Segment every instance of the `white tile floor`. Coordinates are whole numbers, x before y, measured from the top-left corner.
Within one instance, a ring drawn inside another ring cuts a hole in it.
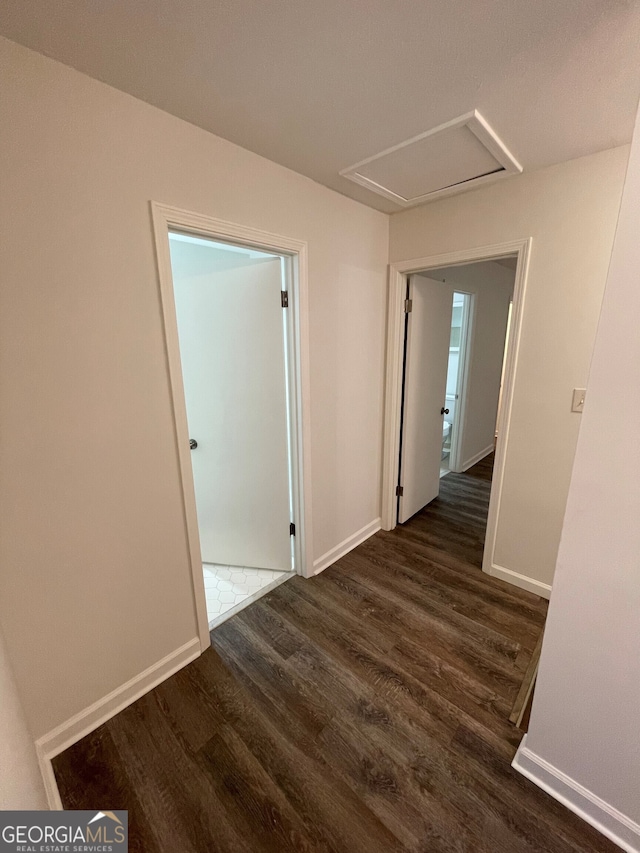
[[[203,569],[207,611],[210,628],[220,623],[247,604],[259,597],[266,587],[272,587],[294,573],[252,568],[204,564]]]

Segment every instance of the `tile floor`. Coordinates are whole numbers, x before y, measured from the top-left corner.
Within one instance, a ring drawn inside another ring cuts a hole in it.
[[[212,564],[204,564],[203,569],[207,611],[210,628],[214,627],[247,604],[259,597],[266,587],[271,587],[278,582],[292,576],[293,572],[286,572],[244,567],[224,566]]]

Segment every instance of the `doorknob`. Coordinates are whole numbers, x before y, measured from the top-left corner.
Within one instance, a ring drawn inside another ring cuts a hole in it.
[[[442,407],[441,410],[441,415],[448,414],[449,414],[449,409],[447,408]]]
[[[191,439],[189,441],[189,446],[191,450],[193,450],[197,448],[198,446],[197,440]]]

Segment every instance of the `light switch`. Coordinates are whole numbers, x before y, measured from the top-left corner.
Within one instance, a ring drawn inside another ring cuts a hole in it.
[[[582,413],[583,411],[586,389],[582,388],[575,388],[573,391],[572,406],[571,411],[573,412]]]

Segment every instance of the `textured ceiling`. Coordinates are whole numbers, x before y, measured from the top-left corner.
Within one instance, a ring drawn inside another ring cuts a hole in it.
[[[0,33],[369,205],[391,212],[398,206],[339,176],[339,171],[386,148],[477,108],[526,170],[530,170],[629,142],[640,88],[640,3],[610,0],[469,0],[465,3],[437,0],[197,0],[4,0],[0,6]]]

